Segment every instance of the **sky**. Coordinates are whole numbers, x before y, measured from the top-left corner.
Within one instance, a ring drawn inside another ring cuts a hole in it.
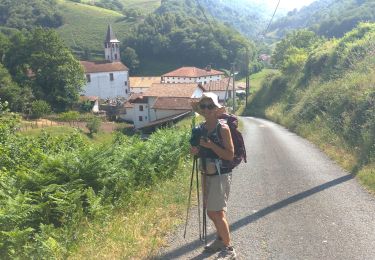
[[[316,0],[281,0],[279,7],[280,9],[287,10],[292,10],[295,8],[299,9],[304,6],[306,6],[315,1]],[[248,0],[250,1],[266,3],[269,7],[274,8],[275,8],[278,2],[278,0]]]

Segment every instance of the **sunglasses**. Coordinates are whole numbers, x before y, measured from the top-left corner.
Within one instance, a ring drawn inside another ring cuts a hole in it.
[[[199,106],[201,110],[203,110],[207,108],[207,109],[211,110],[217,107],[213,104],[200,104]]]

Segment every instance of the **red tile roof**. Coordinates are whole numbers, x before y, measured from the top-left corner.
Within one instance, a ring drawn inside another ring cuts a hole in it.
[[[192,110],[191,102],[191,98],[186,98],[166,97],[158,97],[155,103],[152,108],[155,109],[177,110]]]
[[[124,64],[120,62],[100,61],[80,61],[81,64],[84,68],[85,73],[90,73],[105,72],[124,71],[128,71],[128,69]]]
[[[161,77],[129,77],[129,83],[131,88],[146,88],[150,87],[153,83],[160,83],[161,81]]]
[[[197,68],[198,67],[182,67],[180,68],[162,75],[164,77],[189,77],[193,78],[210,76],[217,75],[224,75],[224,73],[220,71],[212,69],[209,70]]]
[[[193,94],[197,88],[201,88],[204,92],[204,88],[195,83],[178,83],[174,84],[162,83],[155,83],[143,93],[143,96],[158,97],[183,97],[188,98],[192,97]]]
[[[204,88],[208,91],[226,91],[228,84],[229,78],[225,78],[218,81],[212,81],[204,85]],[[232,90],[232,84],[233,80],[231,79],[230,83],[229,88],[228,90]]]

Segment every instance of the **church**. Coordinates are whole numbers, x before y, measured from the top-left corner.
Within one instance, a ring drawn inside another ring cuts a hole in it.
[[[95,96],[101,99],[111,99],[122,98],[126,99],[130,96],[129,75],[129,70],[120,60],[120,42],[116,37],[110,24],[108,27],[106,37],[104,44],[104,61],[80,61],[80,62],[84,69],[86,80],[86,84],[83,89],[81,95],[88,96]]]

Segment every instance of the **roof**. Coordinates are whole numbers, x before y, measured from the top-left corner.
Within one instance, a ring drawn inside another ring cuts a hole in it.
[[[134,106],[131,102],[127,101],[128,102],[125,102],[123,107],[126,108],[133,108]]]
[[[191,100],[191,98],[179,97],[158,97],[155,103],[152,108],[154,109],[158,109],[177,110],[192,110],[192,107],[190,102]]]
[[[161,81],[161,77],[129,77],[129,83],[131,88],[149,88],[154,83],[160,83]]]
[[[143,93],[143,96],[160,97],[180,97],[191,98],[194,93],[198,87],[204,91],[204,88],[200,86],[196,83],[177,83],[173,84],[163,83],[155,83]]]
[[[229,78],[225,78],[217,81],[212,81],[204,85],[204,88],[208,91],[226,91],[226,90],[228,86]],[[231,90],[232,88],[232,84],[233,80],[231,78],[229,88],[228,90]]]
[[[108,26],[105,42],[119,42],[116,36],[115,35],[111,25],[109,24]]]
[[[85,73],[92,73],[105,72],[124,71],[128,71],[128,69],[124,64],[120,62],[100,61],[80,61],[81,64],[84,68]]]
[[[195,67],[182,67],[180,68],[162,75],[164,77],[191,77],[193,78],[210,76],[217,75],[224,75],[224,73],[220,71],[212,69],[202,69]]]
[[[93,102],[100,99],[99,98],[98,96],[97,96],[80,96],[79,99],[81,101],[89,101]]]

